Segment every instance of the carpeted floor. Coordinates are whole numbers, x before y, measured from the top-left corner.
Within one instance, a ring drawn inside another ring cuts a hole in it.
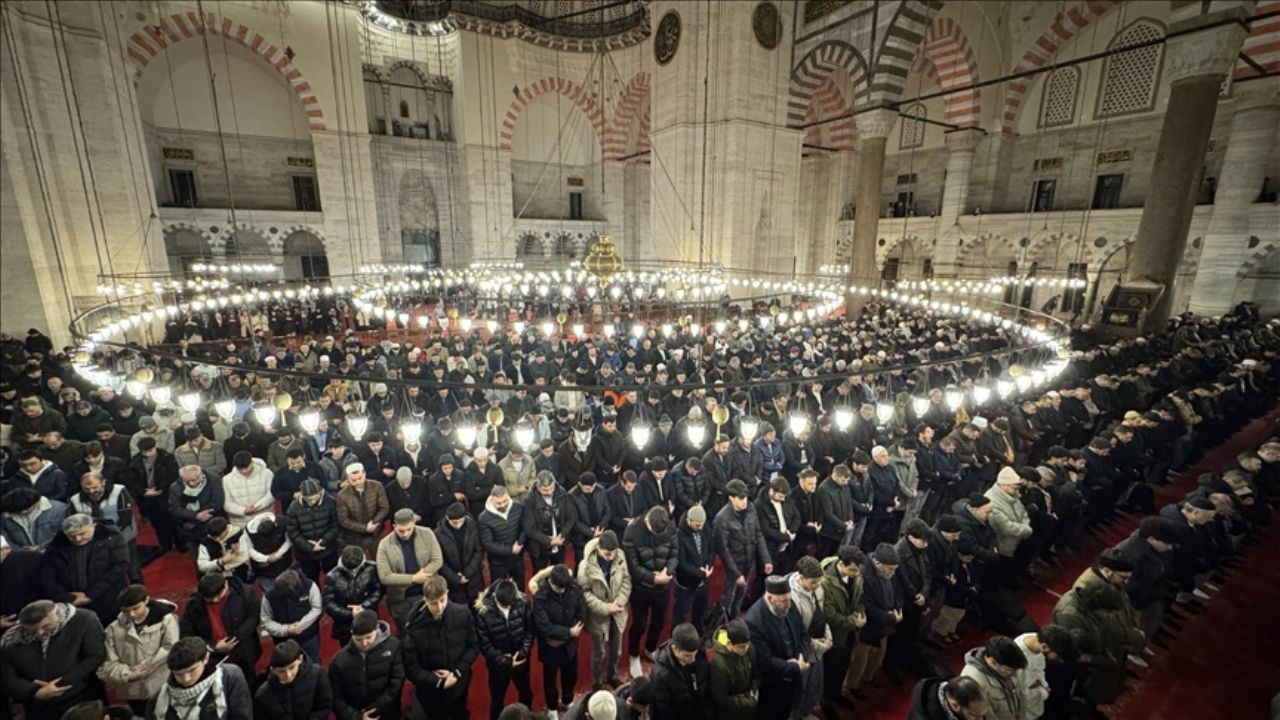
[[[1207,718],[1237,718],[1244,720],[1264,717],[1269,699],[1280,690],[1280,567],[1271,549],[1280,545],[1280,522],[1274,523],[1237,570],[1230,572],[1219,593],[1190,618],[1166,650],[1156,656],[1117,704],[1105,710],[1113,720],[1172,720],[1192,715]],[[1019,598],[1036,623],[1047,623],[1058,597],[1102,550],[1126,538],[1142,518],[1128,515],[1094,537],[1074,558]],[[1193,488],[1199,473],[1222,469],[1237,453],[1253,448],[1280,419],[1280,408],[1250,424],[1157,492],[1157,507],[1176,500]],[[145,579],[153,594],[183,604],[195,586],[194,568],[189,555],[171,553],[144,568]],[[912,680],[896,685],[881,677],[878,687],[869,688],[869,700],[849,715],[864,720],[899,720],[909,715]],[[942,653],[941,659],[948,667],[959,669],[963,652],[984,642],[990,633],[968,625],[961,625],[962,642]],[[489,708],[486,675],[482,659],[476,665],[469,696],[473,717],[485,717]],[[583,640],[580,654],[579,693],[591,686],[588,669],[589,641]],[[322,620],[322,655],[326,661],[339,649],[328,635],[328,619]],[[536,710],[542,708],[539,666],[535,658],[531,668]],[[139,543],[154,542],[149,526],[141,526]],[[507,702],[515,702],[515,691],[509,690]],[[712,597],[718,596],[719,587],[712,588]]]

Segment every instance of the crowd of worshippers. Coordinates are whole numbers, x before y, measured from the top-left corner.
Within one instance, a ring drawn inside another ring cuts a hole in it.
[[[1018,605],[1018,592],[1122,516],[1155,511],[1153,489],[1276,403],[1280,326],[1233,318],[1079,353],[1048,388],[977,407],[970,395],[952,408],[930,376],[969,385],[989,359],[905,372],[889,383],[930,388],[925,413],[899,394],[888,421],[875,412],[885,378],[807,379],[846,347],[967,353],[961,327],[895,321],[883,307],[856,322],[759,348],[743,366],[739,346],[725,364],[745,374],[784,372],[790,381],[769,391],[661,389],[663,374],[704,379],[721,361],[659,348],[652,391],[591,394],[571,380],[533,399],[521,386],[483,399],[504,409],[505,425],[489,428],[482,409],[375,382],[364,400],[373,419],[360,438],[345,432],[347,415],[363,381],[339,380],[310,396],[303,384],[289,384],[296,403],[275,422],[261,422],[252,409],[286,384],[259,356],[241,372],[205,377],[195,362],[165,359],[156,375],[180,388],[211,392],[200,411],[186,414],[86,383],[39,332],[4,340],[0,426],[6,434],[1,474],[0,717],[20,707],[25,717],[316,718],[468,718],[471,675],[483,655],[490,717],[615,718],[843,718],[885,686],[916,676],[913,718],[1080,718],[1113,701],[1189,609],[1211,597],[1280,496],[1280,445],[1274,438],[1143,522],[1129,539],[1102,554],[1054,608],[1053,624],[1039,628]],[[195,587],[182,608],[148,593],[142,566],[175,550],[190,556]],[[1002,633],[968,655],[958,676],[938,658],[959,640],[962,621]],[[596,381],[646,339],[582,355]],[[462,447],[454,430],[466,422],[480,427],[475,449]],[[590,690],[580,694],[578,654],[589,644]],[[417,356],[427,378],[452,373],[428,353]],[[321,617],[342,649],[320,657]],[[298,414],[313,406],[321,414],[314,430],[302,430]],[[534,429],[533,451],[513,439],[521,422]],[[430,416],[426,438],[404,433],[405,424]],[[236,401],[229,419],[208,410],[224,397]],[[640,448],[632,425],[657,418]],[[138,524],[149,524],[156,544],[139,545]],[[754,438],[742,432],[749,410],[760,422]],[[533,661],[543,680],[538,701],[530,684]],[[721,403],[730,411],[722,427],[709,423]],[[118,362],[138,362],[144,352],[119,352]],[[798,355],[798,371],[776,355]]]

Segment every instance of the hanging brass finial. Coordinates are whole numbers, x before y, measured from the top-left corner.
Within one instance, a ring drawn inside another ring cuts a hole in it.
[[[583,267],[590,273],[598,278],[599,285],[603,287],[611,277],[622,269],[623,264],[616,247],[607,235],[600,235],[590,249],[583,261]]]

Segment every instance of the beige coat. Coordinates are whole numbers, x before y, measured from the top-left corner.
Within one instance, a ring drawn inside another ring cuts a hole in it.
[[[612,571],[607,584],[596,553],[599,540],[595,538],[588,542],[584,549],[584,559],[577,568],[578,583],[583,593],[588,612],[585,623],[585,629],[591,636],[602,637],[608,635],[608,624],[611,617],[621,635],[626,626],[628,618],[627,604],[631,591],[632,584],[624,552],[620,547],[612,563]],[[616,603],[623,608],[622,612],[611,615],[608,610],[609,603]]]
[[[393,531],[379,541],[376,556],[376,563],[379,579],[387,589],[388,602],[398,602],[404,599],[407,588],[413,584],[412,573],[405,573],[404,554],[399,540]],[[413,543],[415,554],[419,560],[419,566],[429,574],[435,575],[443,564],[443,557],[440,547],[433,531],[427,527],[415,526]]]
[[[144,626],[140,632],[123,612],[105,630],[106,659],[97,671],[98,677],[107,684],[113,693],[124,699],[143,700],[155,697],[170,675],[166,663],[170,650],[179,638],[179,628],[175,605],[167,601],[154,599],[153,603],[170,605],[170,611],[160,622]],[[140,679],[131,681],[127,679],[135,669],[144,664],[151,668],[150,673]]]

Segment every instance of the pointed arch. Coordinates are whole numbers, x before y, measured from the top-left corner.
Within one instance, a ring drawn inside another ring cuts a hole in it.
[[[586,114],[595,134],[597,142],[603,147],[604,143],[605,123],[604,114],[584,88],[575,82],[559,77],[548,77],[535,82],[519,92],[509,107],[503,120],[499,135],[499,149],[510,151],[515,127],[522,112],[536,98],[545,94],[560,94],[567,98]]]
[[[930,13],[943,5],[940,0],[904,0],[898,7],[888,27],[883,41],[875,57],[876,65],[867,85],[865,95],[859,95],[858,100],[861,105],[873,107],[893,105],[901,99],[909,71],[924,38]]]
[[[125,52],[135,67],[134,79],[136,83],[147,66],[172,44],[207,34],[220,35],[249,49],[282,76],[302,105],[312,131],[322,131],[326,129],[324,118],[319,102],[300,69],[293,64],[290,52],[281,48],[250,28],[228,17],[209,12],[202,14],[193,10],[160,18],[158,24],[144,26],[129,35]]]
[[[1234,79],[1241,79],[1280,72],[1280,14],[1263,20],[1254,21],[1250,26],[1250,31],[1244,42],[1241,52],[1241,58],[1247,56],[1255,65],[1251,65],[1242,59],[1237,63]],[[1261,0],[1256,7],[1254,15],[1269,15],[1280,12],[1280,0]]]
[[[816,149],[837,152],[851,150],[856,147],[856,124],[853,117],[843,117],[839,120],[821,124],[813,124],[820,120],[850,115],[853,109],[852,100],[846,100],[836,82],[835,71],[826,77],[816,91],[805,113],[805,124],[810,126],[806,128],[802,146],[805,155]]]
[[[930,25],[920,57],[921,71],[936,82],[943,91],[971,86],[980,79],[973,51],[959,23],[950,18],[939,18]],[[978,126],[981,114],[981,95],[978,89],[970,88],[947,94],[944,98],[945,120],[959,128]]]
[[[617,106],[612,120],[605,129],[603,136],[603,154],[606,159],[617,160],[630,154],[644,152],[650,148],[647,119],[649,115],[650,99],[650,74],[642,71],[637,73],[627,84]]]
[[[842,41],[830,40],[819,44],[804,56],[792,71],[788,103],[787,125],[794,128],[802,126],[806,121],[806,115],[816,93],[833,71],[838,68],[848,72],[855,94],[860,93],[865,86],[868,74],[866,61],[855,47]]]

